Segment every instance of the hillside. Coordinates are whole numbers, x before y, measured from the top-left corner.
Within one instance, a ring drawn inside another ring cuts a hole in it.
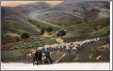
[[[19,62],[28,61],[28,63],[31,59],[32,58],[26,55],[30,53],[31,53],[31,51],[36,49],[39,47],[43,47],[46,45],[50,45],[58,43],[61,41],[69,43],[71,42],[82,41],[93,38],[102,37],[109,37],[110,33],[110,27],[109,6],[109,2],[105,1],[83,1],[77,2],[73,0],[67,0],[55,6],[53,6],[48,4],[44,2],[40,2],[22,5],[14,7],[3,7],[1,8],[2,12],[2,37],[2,61],[6,62],[9,61],[21,61]],[[72,56],[67,56],[61,61],[64,62],[68,62],[75,61],[73,62],[80,61],[82,62],[87,61],[98,61],[94,59],[100,54],[102,55],[104,59],[100,61],[109,62],[109,56],[108,58],[109,52],[109,38],[108,41],[104,40],[103,43],[106,42],[106,43],[99,46],[95,45],[97,47],[93,49],[87,48],[81,51],[81,53],[77,55],[79,59],[76,59],[75,54],[72,53]],[[53,52],[53,58],[55,59],[63,54],[63,52]],[[87,56],[89,56],[90,52],[95,57],[90,60],[89,60]],[[61,36],[58,36],[59,32],[60,32]],[[71,60],[67,58],[72,58],[72,60]],[[95,46],[91,46],[92,48]],[[86,57],[84,57],[85,54]],[[63,36],[61,35],[64,34]],[[63,34],[62,32],[63,30]],[[4,42],[5,40],[5,44]]]
[[[42,21],[45,23],[50,24],[48,25],[53,25],[53,24],[57,26],[59,26],[63,29],[67,30],[68,34],[67,32],[66,39],[68,36],[68,38],[72,37],[70,38],[77,37],[83,35],[89,37],[87,36],[92,37],[96,37],[92,35],[101,36],[108,35],[109,31],[105,29],[109,29],[109,24],[108,25],[109,21],[109,3],[105,1],[100,1],[98,2],[94,1],[78,2],[71,0],[73,1],[64,1],[64,3],[62,3],[54,7],[50,8],[47,10],[43,11],[37,10],[30,13],[29,16],[31,19]],[[90,22],[84,22],[85,19],[89,21]],[[98,30],[96,30],[97,28],[98,26]],[[104,30],[105,32],[101,31]],[[85,33],[88,32],[87,34]],[[106,26],[107,24],[108,26]],[[83,38],[85,38],[84,36]],[[102,27],[99,27],[100,26]]]
[[[85,30],[84,28],[90,29],[90,30],[94,30],[90,28],[92,24],[91,23],[96,21],[93,21],[92,22],[91,18],[93,19],[98,18],[96,19],[97,23],[99,21],[101,24],[100,20],[103,20],[109,17],[109,7],[106,6],[109,4],[109,3],[101,1],[97,3],[96,1],[92,2],[88,1],[90,2],[76,2],[78,3],[71,1],[73,2],[64,1],[66,2],[62,3],[59,5],[52,7],[47,4],[42,2],[40,3],[35,3],[27,5],[23,5],[18,7],[12,8],[8,8],[8,7],[6,8],[2,7],[2,25],[5,26],[1,28],[3,29],[1,30],[6,31],[6,27],[10,33],[10,30],[14,32],[18,32],[19,33],[24,31],[25,32],[36,33],[40,31],[40,28],[38,27],[45,25],[44,27],[45,29],[45,26],[49,26],[53,28],[57,28],[61,29],[61,28],[66,30],[70,33],[71,33],[75,32],[76,33],[79,34],[80,32],[77,33],[77,31],[81,31],[78,29],[83,27],[82,26],[84,25],[84,26],[83,31],[84,30]],[[89,15],[88,21],[89,20],[91,20],[90,24],[86,24],[86,28],[85,25],[81,24],[86,22],[82,22],[82,17],[84,18],[83,14],[81,13],[84,12],[82,7],[80,6],[85,6],[84,8],[91,10],[91,9],[95,9],[95,8],[99,10],[98,14],[97,15],[97,17],[94,16],[96,15],[95,13],[91,13],[95,15]],[[36,22],[29,22],[29,19],[34,21]],[[79,24],[80,26],[79,28],[74,28],[77,27],[78,27]],[[109,21],[110,20],[106,20],[105,22]],[[23,25],[28,25],[26,26],[21,26]],[[94,26],[91,28],[95,28]],[[102,29],[104,27],[103,25]],[[77,36],[75,34],[73,35]],[[66,27],[69,26],[71,27]],[[28,29],[31,28],[30,30]],[[103,16],[104,14],[104,18]],[[100,27],[99,29],[101,29]],[[89,31],[91,32],[93,31]],[[37,26],[38,25],[40,26]],[[71,29],[71,32],[70,31]]]
[[[20,33],[25,32],[27,32],[34,33],[32,32],[37,33],[39,32],[39,29],[31,24],[30,24],[28,20],[25,16],[26,15],[21,14],[21,12],[16,11],[14,8],[2,7],[2,31],[5,31],[2,33],[12,32],[20,34]]]

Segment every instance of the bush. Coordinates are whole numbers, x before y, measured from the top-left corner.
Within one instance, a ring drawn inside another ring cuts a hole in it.
[[[26,39],[30,37],[30,34],[28,33],[23,33],[21,36],[22,39]]]
[[[54,30],[50,27],[49,27],[45,30],[48,32],[52,32]]]
[[[46,30],[42,28],[40,32],[40,35],[43,35],[45,31]]]
[[[66,35],[66,31],[65,30],[61,30],[59,31],[58,31],[57,35],[58,37]]]

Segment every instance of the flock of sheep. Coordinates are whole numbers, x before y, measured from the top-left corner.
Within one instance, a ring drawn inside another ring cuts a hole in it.
[[[100,38],[93,38],[95,39],[90,39],[82,41],[79,41],[67,43],[55,44],[50,45],[46,45],[43,47],[38,47],[37,50],[47,49],[51,52],[56,51],[61,51],[68,52],[75,51],[79,51],[79,49],[83,48],[85,46],[92,44],[96,43],[95,42],[100,40]]]

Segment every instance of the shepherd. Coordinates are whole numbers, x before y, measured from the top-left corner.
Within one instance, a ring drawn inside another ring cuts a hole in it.
[[[42,51],[40,50],[36,50],[36,51],[33,58],[33,65],[36,64],[37,65],[42,63]]]

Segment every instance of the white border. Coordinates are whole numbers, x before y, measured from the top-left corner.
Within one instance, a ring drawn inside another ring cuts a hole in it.
[[[110,1],[110,70],[112,70],[112,1]]]

